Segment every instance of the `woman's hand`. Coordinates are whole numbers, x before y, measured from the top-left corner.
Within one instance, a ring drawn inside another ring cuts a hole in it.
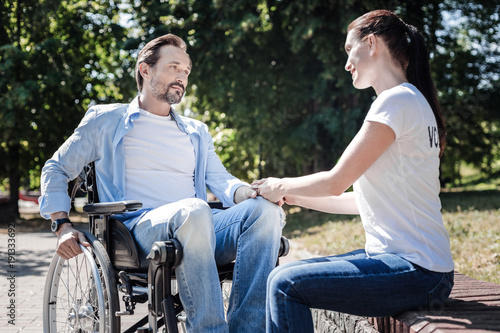
[[[258,194],[271,202],[275,203],[281,206],[284,204],[284,196],[285,194],[283,190],[283,179],[275,178],[271,177],[255,181],[250,185]]]

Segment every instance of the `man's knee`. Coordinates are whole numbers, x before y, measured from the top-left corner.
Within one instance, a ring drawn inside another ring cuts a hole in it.
[[[253,224],[257,224],[259,229],[268,233],[271,235],[281,234],[281,231],[284,226],[285,222],[285,215],[281,207],[278,206],[261,197],[256,198],[251,200],[246,200],[253,204],[253,210],[248,219],[247,218],[247,223]]]
[[[212,219],[212,212],[208,204],[202,200],[193,198],[189,199],[183,200],[183,207],[178,211],[179,216],[177,218],[181,221],[180,225],[175,232],[175,237],[185,245],[193,248],[197,246],[204,248],[206,245],[213,247],[215,237]]]
[[[185,223],[192,223],[196,225],[205,224],[212,225],[212,212],[207,202],[200,199],[192,198],[183,200],[184,205],[181,209],[181,213],[184,217]]]
[[[241,230],[240,245],[244,247],[244,244],[251,244],[252,248],[259,248],[265,251],[277,251],[279,245],[279,241],[284,223],[284,213],[281,215],[281,208],[274,204],[260,197],[253,199],[249,199],[244,202],[246,211],[245,218],[241,226]]]

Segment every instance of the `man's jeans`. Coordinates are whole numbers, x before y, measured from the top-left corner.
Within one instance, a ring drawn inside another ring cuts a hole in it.
[[[440,311],[453,286],[453,272],[445,273],[431,272],[392,254],[383,254],[368,257],[363,249],[342,255],[312,259],[281,265],[271,273],[268,280],[267,318],[267,332],[298,332],[302,333],[313,332],[313,324],[310,308],[326,309],[360,316],[379,317],[398,314],[411,309],[428,308],[433,311]]]
[[[141,257],[145,258],[155,241],[177,238],[183,247],[183,259],[175,271],[180,291],[180,297],[186,313],[188,332],[265,332],[265,297],[267,277],[275,266],[280,243],[281,232],[284,224],[284,216],[282,209],[262,198],[249,199],[226,210],[211,210],[206,202],[198,199],[187,199],[160,207],[144,214],[131,230],[138,246]],[[229,263],[236,259],[232,288],[226,322],[224,315],[222,296],[216,266]]]

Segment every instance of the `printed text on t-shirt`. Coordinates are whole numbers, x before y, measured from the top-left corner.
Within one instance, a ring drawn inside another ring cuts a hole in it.
[[[433,126],[428,126],[428,132],[429,136],[430,148],[434,147],[439,147],[439,136],[438,132],[437,127]]]

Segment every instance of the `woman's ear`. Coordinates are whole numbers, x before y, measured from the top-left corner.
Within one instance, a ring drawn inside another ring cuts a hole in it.
[[[366,41],[368,45],[369,50],[369,54],[372,55],[377,51],[378,47],[379,38],[374,35],[375,34],[371,34],[366,37]]]

